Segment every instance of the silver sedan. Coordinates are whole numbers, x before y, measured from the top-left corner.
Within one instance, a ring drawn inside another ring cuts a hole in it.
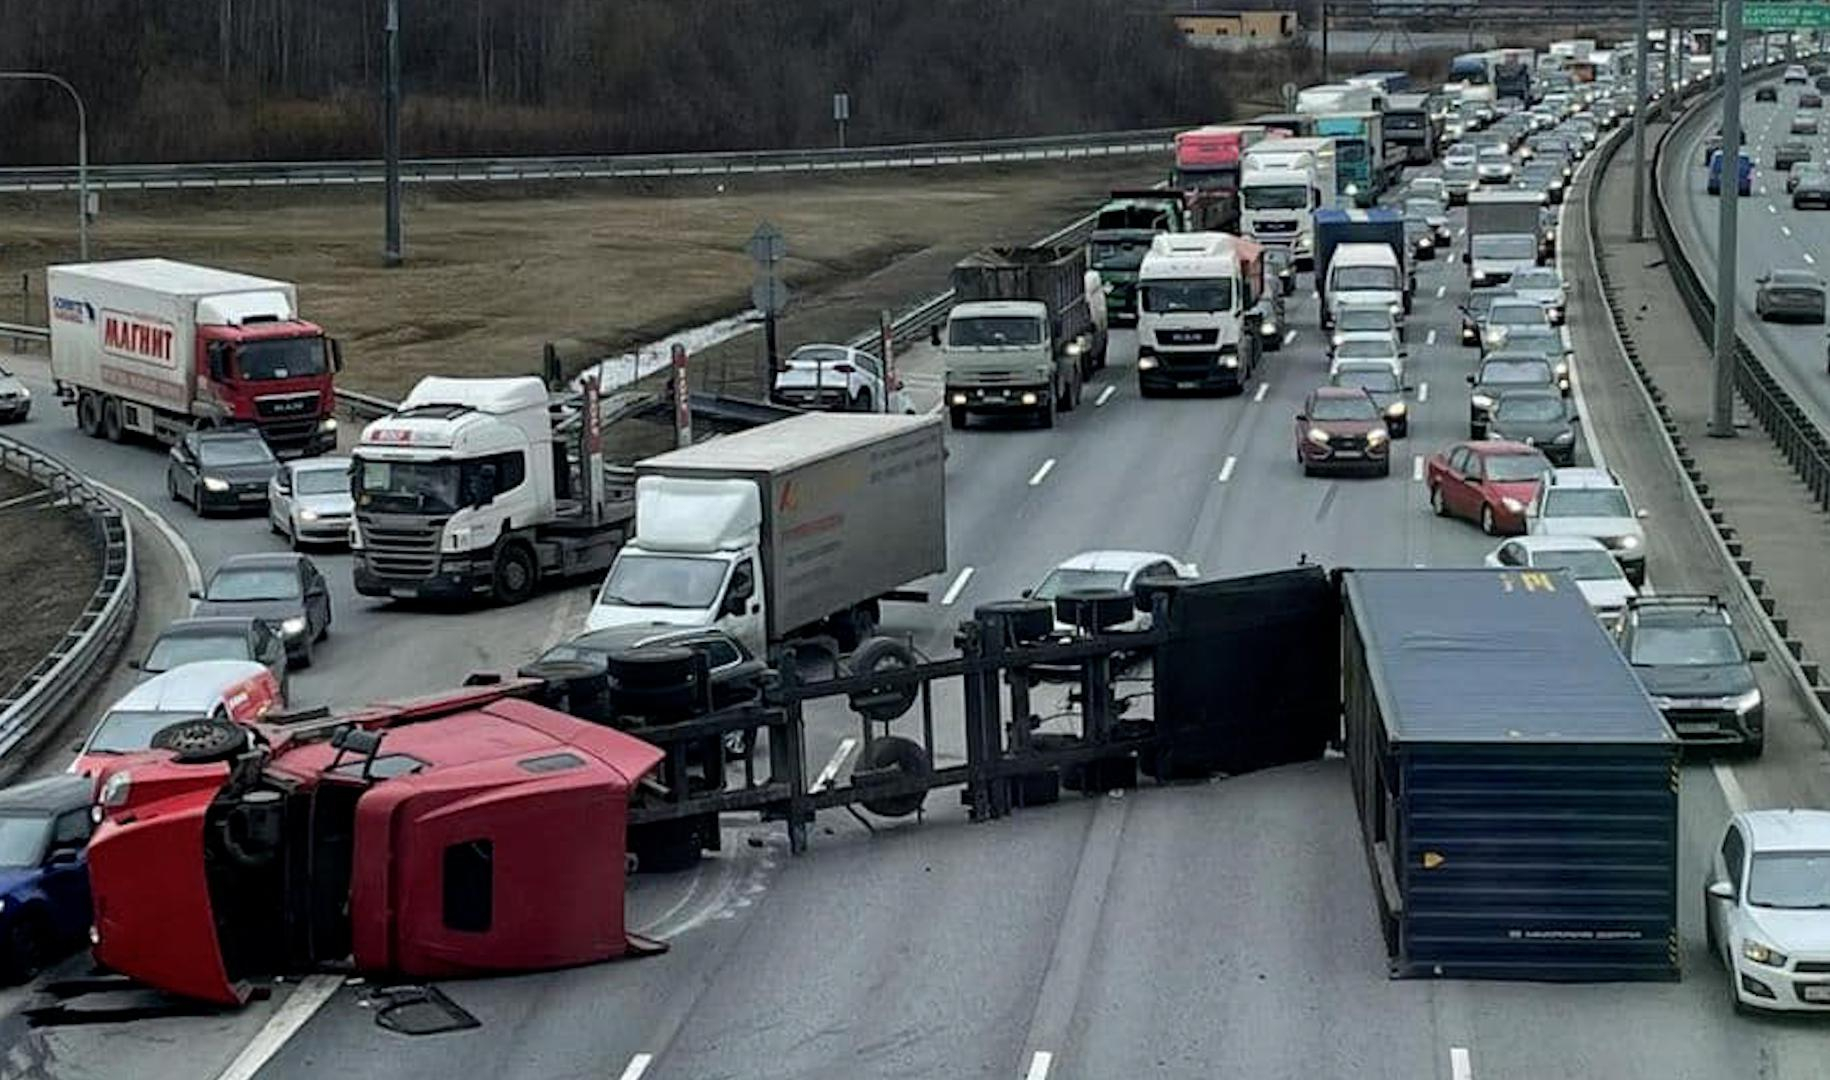
[[[1779,269],[1757,278],[1756,313],[1764,321],[1795,321],[1821,324],[1826,321],[1826,283],[1813,272],[1799,269]]]

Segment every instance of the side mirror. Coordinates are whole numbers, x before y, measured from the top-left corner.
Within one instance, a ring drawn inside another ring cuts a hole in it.
[[[1465,377],[1466,384],[1472,387],[1477,384],[1477,378],[1475,374],[1470,374]]]
[[[333,338],[328,341],[330,367],[333,372],[341,372],[343,368],[343,361],[341,351],[340,341]]]
[[[209,374],[213,381],[226,381],[228,372],[227,344],[219,341],[209,343],[206,351]]]
[[[1022,599],[1028,599],[1032,598],[1035,590],[1027,588],[1021,591],[1020,595]]]
[[[47,861],[47,867],[66,867],[75,865],[81,857],[81,849],[70,847],[64,847],[53,850],[49,855]]]
[[[1299,413],[1295,415],[1295,420],[1299,422],[1306,422],[1308,419],[1306,413]]]
[[[190,590],[188,593],[188,597],[193,600],[200,600],[204,599],[204,593],[200,590]]]
[[[1649,511],[1641,507],[1636,513],[1636,518],[1643,520],[1649,518]]]
[[[142,670],[142,661],[138,659],[128,659],[125,666],[131,670],[137,671]]]
[[[1748,652],[1748,659],[1750,663],[1763,663],[1768,659],[1768,655],[1764,649],[1755,649]]]
[[[929,341],[931,346],[939,347],[941,343],[941,325],[937,323],[929,327]]]
[[[724,607],[723,614],[734,616],[741,616],[747,613],[749,595],[733,592],[727,595]]]
[[[1573,411],[1571,411],[1568,416],[1568,422],[1574,425],[1581,423],[1581,418],[1579,414]]]
[[[1717,880],[1710,883],[1707,888],[1707,893],[1711,898],[1731,901],[1735,899],[1735,890],[1733,884],[1726,880]]]

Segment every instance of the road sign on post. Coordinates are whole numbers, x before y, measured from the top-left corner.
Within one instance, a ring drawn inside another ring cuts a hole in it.
[[[684,346],[677,342],[672,345],[671,354],[674,416],[677,447],[689,447],[692,443],[692,429],[688,380],[687,352]]]
[[[1769,0],[1746,0],[1743,11],[1743,24],[1747,29],[1773,30],[1830,28],[1830,4],[1818,2],[1773,2]]]
[[[846,145],[846,125],[851,115],[849,94],[845,92],[838,92],[833,95],[833,118],[837,127],[839,148],[843,149]]]
[[[790,291],[779,276],[779,265],[785,258],[788,250],[784,235],[771,223],[764,221],[758,225],[744,248],[757,265],[757,279],[751,291],[752,301],[765,317],[765,354],[759,366],[757,390],[759,397],[766,397],[772,388],[774,374],[778,371],[777,316],[787,303]]]

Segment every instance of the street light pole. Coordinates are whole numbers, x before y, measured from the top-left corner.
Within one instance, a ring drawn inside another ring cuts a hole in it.
[[[1727,39],[1722,54],[1723,117],[1720,157],[1718,255],[1714,333],[1715,379],[1708,435],[1721,438],[1734,437],[1733,400],[1737,356],[1735,347],[1736,269],[1738,250],[1738,207],[1740,172],[1740,101],[1743,40],[1743,0],[1724,0],[1723,13]]]
[[[398,267],[401,263],[400,118],[399,0],[387,0],[385,35],[384,112],[385,201],[384,264],[389,267]]]
[[[1633,187],[1632,208],[1632,240],[1637,243],[1644,241],[1645,157],[1645,135],[1648,107],[1648,0],[1638,0],[1636,20],[1635,82]]]
[[[72,84],[60,76],[44,72],[28,71],[12,72],[0,72],[0,80],[48,82],[61,88],[70,95],[76,106],[78,123],[78,136],[79,260],[86,262],[89,257],[88,231],[87,224],[89,200],[87,178],[88,153],[87,148],[86,109],[83,100]]]

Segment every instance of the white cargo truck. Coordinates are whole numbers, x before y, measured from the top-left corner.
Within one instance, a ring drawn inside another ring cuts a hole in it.
[[[926,601],[927,595],[906,590],[907,584],[947,569],[943,423],[936,415],[810,414],[775,422],[640,461],[635,468],[635,534],[618,555],[585,622],[587,630],[634,624],[717,625],[742,641],[759,657],[792,637],[828,635],[846,652],[876,631],[882,600]]]
[[[316,325],[300,318],[294,284],[156,258],[51,266],[46,271],[52,371],[60,400],[74,407],[77,425],[86,435],[120,442],[135,434],[173,443],[195,427],[257,427],[277,455],[319,454],[335,447],[333,374],[341,365],[339,346]]]
[[[1241,182],[1241,232],[1259,244],[1284,248],[1297,269],[1310,269],[1314,254],[1314,212],[1337,207],[1342,199],[1337,192],[1335,141],[1331,138],[1291,138],[1260,143],[1246,152]]]
[[[627,500],[614,500],[603,468],[596,384],[588,381],[581,396],[553,402],[540,378],[524,377],[471,379],[428,377],[418,383],[393,414],[368,424],[351,456],[355,506],[351,543],[355,589],[362,595],[402,598],[487,599],[512,605],[528,598],[542,581],[597,573],[609,566],[626,534],[631,512]]]

